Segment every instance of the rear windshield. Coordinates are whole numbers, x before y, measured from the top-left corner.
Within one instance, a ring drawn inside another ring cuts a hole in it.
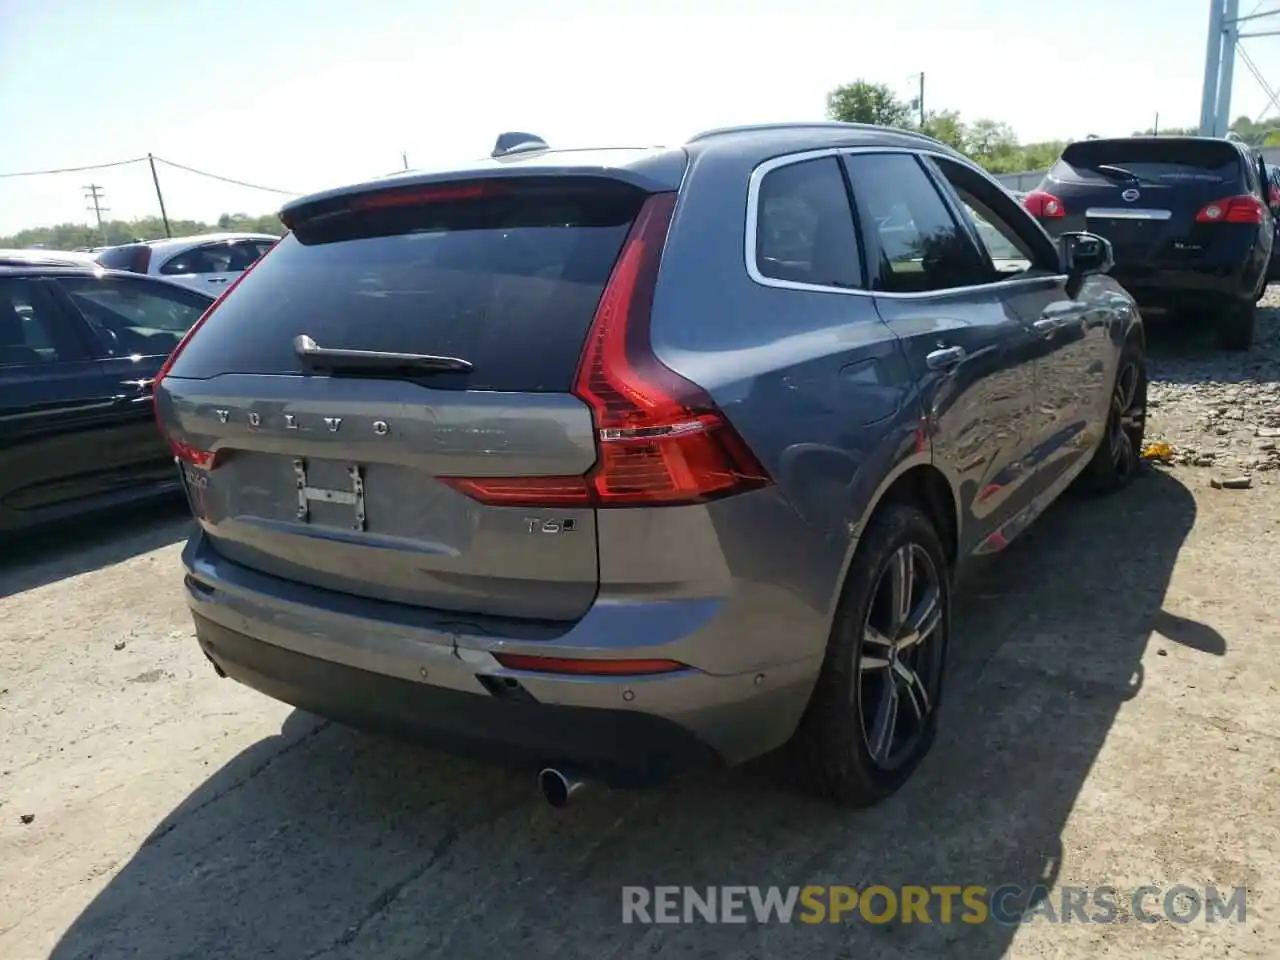
[[[302,370],[292,343],[298,334],[308,334],[320,347],[431,354],[464,358],[474,366],[468,374],[433,374],[422,380],[434,388],[543,392],[569,390],[598,300],[644,195],[639,190],[606,181],[584,184],[559,184],[512,188],[502,196],[327,215],[297,226],[243,280],[179,356],[171,375],[203,379],[223,373],[293,374]]]
[[[1134,178],[1162,184],[1199,183],[1225,184],[1238,182],[1241,174],[1240,154],[1227,143],[1170,138],[1156,141],[1097,140],[1082,141],[1069,145],[1049,174],[1059,180],[1103,180],[1120,181]]]
[[[129,245],[107,249],[96,255],[96,259],[103,266],[110,269],[133,270],[140,260],[146,248],[138,245]]]

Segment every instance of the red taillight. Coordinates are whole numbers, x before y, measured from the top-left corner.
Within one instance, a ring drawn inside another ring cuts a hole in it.
[[[1027,194],[1023,201],[1025,208],[1034,216],[1042,218],[1060,218],[1065,216],[1065,206],[1060,198],[1047,192],[1037,190]]]
[[[500,184],[490,183],[475,183],[425,187],[418,187],[383,190],[357,196],[352,199],[350,207],[353,211],[365,211],[395,207],[464,200],[474,200],[507,194],[508,190]]]
[[[573,393],[590,405],[596,430],[597,463],[585,475],[572,477],[488,478],[441,477],[441,481],[480,502],[501,506],[579,506],[612,507],[701,503],[768,485],[773,481],[706,392],[662,364],[652,352],[648,337],[651,305],[663,248],[676,200],[675,193],[651,195],[639,212],[601,298],[579,362]]]
[[[164,435],[163,425],[159,418],[158,401],[159,389],[163,380],[169,373],[181,353],[203,324],[206,323],[220,305],[262,260],[275,249],[279,240],[255,261],[248,266],[214,301],[191,326],[165,360],[152,383],[153,412],[155,416],[157,425]],[[176,441],[170,440],[170,447],[179,458],[199,466],[212,466],[212,456],[206,452]]]
[[[1250,194],[1222,198],[1206,204],[1196,215],[1195,220],[1199,223],[1229,223],[1258,225],[1264,222],[1265,208],[1260,198]]]
[[[621,660],[550,657],[509,653],[494,653],[495,659],[505,668],[530,672],[601,676],[629,676],[663,674],[691,669],[686,665],[676,661],[661,659],[643,659]]]
[[[216,452],[203,450],[178,440],[170,439],[169,446],[172,453],[181,461],[206,469],[213,469]]]

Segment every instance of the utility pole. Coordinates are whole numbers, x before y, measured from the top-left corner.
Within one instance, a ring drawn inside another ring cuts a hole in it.
[[[172,234],[156,170],[154,156],[148,152],[148,159],[155,189],[165,230],[166,237],[171,238]]]
[[[402,160],[404,169],[408,171],[409,167],[407,157],[407,152],[402,151]]]
[[[1236,47],[1240,32],[1239,23],[1239,0],[1224,0],[1222,34],[1221,39],[1222,47],[1215,113],[1213,136],[1225,136],[1230,128],[1231,119],[1230,115]]]
[[[918,109],[919,124],[922,130],[925,123],[924,89],[925,87],[925,73],[921,71],[918,78],[919,82],[917,103]]]
[[[1153,129],[1153,136],[1159,136],[1159,113],[1157,110],[1155,113]]]
[[[86,208],[95,214],[99,235],[103,244],[108,243],[102,215],[109,210],[100,205],[103,198],[102,187],[96,184],[91,184],[83,187],[85,191],[85,198],[91,202],[91,206]]]
[[[1222,50],[1222,39],[1224,12],[1223,0],[1210,0],[1210,11],[1201,107],[1200,128],[1199,132],[1201,136],[1215,136],[1215,114],[1220,77]]]

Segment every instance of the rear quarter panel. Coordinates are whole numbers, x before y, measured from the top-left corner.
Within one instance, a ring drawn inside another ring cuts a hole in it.
[[[694,155],[671,227],[655,297],[651,335],[655,352],[665,364],[708,391],[777,483],[770,498],[754,497],[750,517],[727,505],[711,515],[752,529],[722,532],[731,579],[738,589],[764,583],[783,585],[797,622],[797,640],[807,655],[821,655],[841,585],[864,515],[887,476],[929,458],[919,429],[919,403],[899,342],[880,320],[870,296],[782,289],[760,285],[748,276],[745,263],[746,208],[749,176],[763,156]]]

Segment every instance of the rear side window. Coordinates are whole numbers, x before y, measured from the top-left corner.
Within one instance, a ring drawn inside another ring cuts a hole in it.
[[[1050,176],[1061,181],[1129,181],[1135,178],[1163,185],[1194,184],[1239,184],[1243,173],[1240,154],[1229,144],[1219,141],[1164,138],[1150,141],[1104,140],[1081,141],[1068,146],[1050,171]]]
[[[889,292],[920,293],[985,283],[990,279],[990,266],[966,232],[954,218],[928,175],[913,155],[900,153],[849,155],[846,160],[861,221],[878,243],[878,267],[872,269],[873,289]]]
[[[472,362],[471,372],[432,375],[422,381],[434,388],[541,392],[570,390],[594,311],[645,193],[621,184],[589,180],[513,184],[495,196],[329,214],[299,225],[250,271],[178,357],[172,376],[204,378],[224,373],[297,374],[302,369],[292,341],[304,333],[325,347],[457,356]]]
[[[826,157],[789,164],[770,171],[761,182],[757,202],[755,263],[758,271],[765,278],[819,286],[854,287],[863,286],[855,228],[846,188],[837,157]]]

